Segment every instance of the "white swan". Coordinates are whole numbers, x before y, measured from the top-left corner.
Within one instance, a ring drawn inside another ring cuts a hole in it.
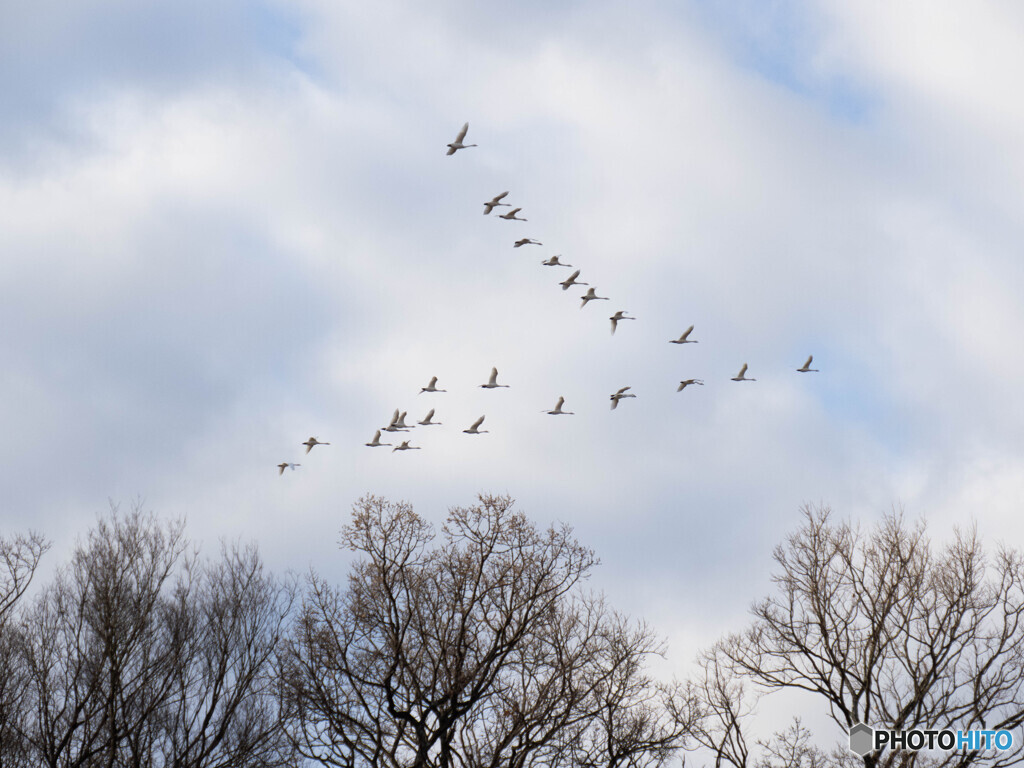
[[[501,206],[509,207],[509,204],[499,202],[510,193],[506,191],[496,196],[492,200],[483,204],[485,208],[484,215],[487,215],[491,213],[494,207]]]
[[[301,464],[284,462],[278,465],[277,466],[279,470],[279,475],[283,475],[284,469],[290,468],[294,471],[296,467],[301,466]]]
[[[408,427],[399,426],[400,413],[398,409],[396,409],[388,426],[384,428],[384,431],[392,432],[403,431],[409,431]]]
[[[435,425],[441,425],[441,423],[437,422],[431,420],[435,413],[435,409],[431,409],[426,415],[423,420],[419,421],[418,424],[426,426]]]
[[[697,379],[689,379],[687,380],[680,381],[677,392],[683,391],[687,386],[694,385],[704,385],[703,380]]]
[[[531,244],[540,245],[544,244],[540,242],[529,238],[524,238],[515,242],[513,247],[518,248],[524,245]]]
[[[509,388],[511,385],[503,385],[497,384],[498,371],[495,366],[491,372],[488,383],[478,386],[481,388]]]
[[[578,269],[564,281],[561,282],[562,290],[565,291],[573,285],[589,285],[588,283],[575,280],[580,274],[580,270]]]
[[[393,448],[393,452],[401,450],[416,450],[421,449],[421,447],[409,445],[409,441],[403,441],[400,445]]]
[[[696,340],[689,340],[688,337],[695,327],[692,324],[679,338],[675,340],[671,340],[670,343],[678,344],[693,343],[700,343]]]
[[[582,301],[581,305],[581,309],[586,306],[589,301],[596,300],[610,300],[609,297],[603,297],[597,296],[595,288],[591,287],[584,296],[581,297]]]
[[[314,446],[319,445],[330,445],[330,442],[322,442],[318,441],[316,437],[310,437],[307,441],[301,444],[306,445],[306,455],[310,452]]]
[[[454,142],[448,144],[447,147],[449,148],[446,154],[450,156],[460,149],[464,149],[470,147],[476,147],[476,144],[464,144],[463,142],[468,131],[469,124],[466,122],[458,134]]]
[[[748,368],[748,366],[745,362],[737,375],[730,380],[737,381],[757,381],[753,378],[746,378],[745,374]]]
[[[620,389],[614,394],[610,396],[611,402],[611,410],[615,410],[620,400],[624,398],[635,398],[636,394],[624,394],[632,387],[627,386]]]
[[[463,430],[464,433],[471,434],[477,434],[488,433],[488,430],[479,430],[479,426],[484,422],[485,416],[481,416],[480,418],[475,421],[469,429]]]
[[[554,409],[544,412],[550,415],[575,415],[574,412],[568,412],[561,409],[564,403],[564,397],[559,396],[558,400]]]
[[[501,215],[498,217],[506,220],[527,221],[527,219],[518,217],[515,214],[522,210],[522,208],[516,208],[505,214]]]
[[[799,372],[821,372],[817,369],[812,369],[809,367],[813,359],[813,355],[810,355],[807,360],[801,368],[795,369]]]
[[[370,443],[365,444],[366,446],[371,447],[389,446],[394,445],[380,442],[381,430],[377,430],[373,439]]]
[[[559,255],[554,255],[548,259],[541,261],[542,265],[549,266],[556,266],[573,267],[573,265],[563,263],[559,261]]]
[[[438,377],[433,376],[427,386],[421,389],[419,394],[426,392],[430,393],[437,392],[446,392],[446,390],[436,388]]]
[[[627,311],[617,311],[614,315],[610,317],[611,325],[611,334],[614,335],[617,328],[617,324],[619,320],[634,320],[637,318],[628,316],[624,313]]]

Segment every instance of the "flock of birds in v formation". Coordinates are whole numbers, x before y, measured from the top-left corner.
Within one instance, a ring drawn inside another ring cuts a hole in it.
[[[413,446],[408,439],[397,445],[381,442],[381,432],[408,432],[416,426],[439,426],[440,422],[432,421],[436,410],[431,408],[422,420],[413,424],[406,424],[407,411],[395,410],[388,425],[377,430],[371,442],[364,444],[369,447],[392,447],[394,451],[419,450],[422,446]],[[513,209],[497,217],[511,221],[528,221],[517,216],[522,207],[512,208],[511,204],[502,202],[509,193],[505,191],[484,204],[484,214],[489,216],[496,207],[508,207]],[[581,309],[593,300],[611,300],[596,294],[596,289],[578,280],[582,270],[576,269],[566,280],[559,282],[564,292],[574,285],[588,286],[587,292],[582,297]],[[464,143],[469,126],[466,122],[452,143],[448,144],[447,156],[453,155],[459,150],[478,146]],[[611,409],[615,410],[621,399],[637,397],[629,391],[631,386],[625,386],[610,395]],[[496,367],[491,370],[488,382],[478,386],[485,389],[508,388],[509,384],[497,384],[498,372]],[[615,334],[620,320],[636,320],[620,309],[610,317],[611,333]],[[674,344],[699,343],[690,337],[695,326],[691,325],[677,338],[669,341]],[[484,434],[489,431],[480,429],[486,416],[482,415],[463,433],[474,435]],[[559,396],[554,408],[543,412],[552,415],[576,415],[563,409],[564,397]],[[447,390],[437,388],[438,377],[433,376],[426,387],[421,388],[420,393],[443,393]],[[559,260],[560,255],[555,255],[541,262],[544,266],[574,267]],[[749,382],[758,380],[745,376],[749,366],[744,363],[732,381]],[[689,386],[705,384],[702,379],[690,378],[679,382],[677,393]],[[311,436],[304,444],[307,454],[317,445],[331,445]],[[544,245],[539,241],[529,238],[516,240],[513,247],[517,248],[527,245]],[[814,357],[810,354],[804,364],[796,370],[801,373],[819,371],[810,367]],[[287,469],[294,469],[301,465],[297,463],[284,462],[278,465],[280,475]]]

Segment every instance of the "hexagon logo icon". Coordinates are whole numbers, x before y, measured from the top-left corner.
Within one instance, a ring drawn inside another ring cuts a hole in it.
[[[874,729],[863,723],[857,723],[849,729],[850,750],[859,756],[863,756],[871,750],[873,746],[874,736]]]

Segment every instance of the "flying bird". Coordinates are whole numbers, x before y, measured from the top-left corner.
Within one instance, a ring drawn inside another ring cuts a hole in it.
[[[611,410],[615,410],[620,400],[624,398],[633,398],[637,396],[634,394],[626,394],[627,390],[631,389],[630,385],[620,389],[614,394],[610,396],[611,402]]]
[[[497,380],[498,372],[496,368],[492,368],[488,383],[483,385],[479,385],[480,388],[509,388],[510,385],[503,385],[497,384]]]
[[[393,415],[390,424],[383,430],[388,432],[407,431],[410,428],[399,426],[400,413],[398,409],[396,409]]]
[[[478,146],[475,144],[464,144],[463,142],[468,131],[469,125],[467,121],[464,125],[453,142],[447,145],[448,149],[447,155],[452,155],[460,149]]]
[[[603,297],[597,296],[595,288],[591,287],[584,296],[581,297],[582,301],[581,305],[581,309],[586,306],[589,301],[596,300],[610,300],[609,297]]]
[[[704,385],[703,380],[697,379],[689,379],[680,381],[677,392],[683,391],[687,386],[694,385]]]
[[[409,445],[409,441],[403,441],[400,445],[393,448],[393,452],[401,450],[401,451],[408,450],[416,450],[421,449],[421,447]]]
[[[807,360],[801,368],[795,369],[799,372],[821,372],[817,369],[812,369],[809,367],[811,364],[813,359],[813,355],[810,355]]]
[[[756,381],[756,379],[750,378],[746,378],[745,374],[748,368],[748,366],[745,362],[737,375],[730,380],[737,381]]]
[[[510,193],[506,191],[496,196],[490,201],[483,204],[485,208],[484,215],[487,215],[491,213],[494,207],[501,206],[510,207],[509,204],[499,202],[503,199]]]
[[[565,291],[573,285],[589,285],[588,283],[577,281],[576,279],[580,274],[580,270],[578,269],[564,281],[561,282],[562,290]]]
[[[471,434],[478,434],[487,433],[487,430],[479,430],[479,426],[484,422],[485,416],[481,416],[480,418],[475,421],[469,429],[463,430],[464,433]]]
[[[306,446],[306,455],[310,452],[314,446],[319,445],[331,445],[327,442],[322,442],[318,441],[316,437],[310,437],[307,441],[302,444]]]
[[[290,468],[294,471],[296,467],[301,466],[301,464],[284,462],[276,466],[279,468],[279,475],[283,475],[285,469]]]
[[[510,220],[525,221],[529,221],[524,218],[517,217],[515,214],[522,210],[522,208],[516,208],[505,214],[500,215],[499,218]]]
[[[558,266],[571,267],[574,265],[563,263],[559,261],[559,255],[554,255],[548,259],[541,262],[544,266]]]
[[[562,410],[562,408],[564,401],[564,397],[560,396],[553,410],[545,411],[545,413],[552,415],[575,415],[574,412],[569,412]]]
[[[696,340],[689,340],[688,337],[695,327],[692,324],[679,338],[675,340],[671,340],[670,343],[678,344],[693,343],[700,343]]]
[[[524,238],[519,240],[514,243],[514,247],[517,248],[527,244],[544,245],[540,242],[529,238]]]
[[[435,392],[446,392],[446,390],[436,388],[438,377],[433,376],[427,386],[421,389],[419,394],[426,392],[430,393]]]
[[[628,316],[624,313],[627,311],[617,311],[614,315],[610,317],[611,325],[611,334],[614,335],[617,328],[617,322],[620,320],[634,320],[637,318]]]
[[[365,444],[366,446],[371,447],[391,446],[393,444],[386,444],[380,442],[381,430],[377,430],[373,439],[370,443]]]
[[[397,428],[407,430],[415,427],[408,425],[404,422],[407,415],[408,411],[402,411],[395,425]]]
[[[441,425],[441,423],[432,421],[431,420],[435,413],[435,409],[431,409],[426,415],[423,420],[419,421],[418,424],[426,426],[433,425]]]

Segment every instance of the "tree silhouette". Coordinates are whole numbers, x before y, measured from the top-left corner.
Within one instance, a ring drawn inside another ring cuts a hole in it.
[[[109,518],[101,519],[36,600],[18,610],[3,635],[4,686],[17,684],[18,697],[3,700],[9,707],[0,745],[0,766],[180,766],[184,768],[293,765],[278,715],[272,659],[292,604],[295,588],[266,574],[254,547],[224,546],[219,561],[203,561],[188,550],[181,523],[160,524],[138,510],[122,516],[115,509]]]
[[[658,686],[644,674],[644,660],[662,649],[647,626],[633,624],[578,588],[597,562],[593,552],[576,542],[567,526],[540,531],[504,497],[480,496],[478,505],[451,509],[440,534],[408,505],[368,496],[355,505],[352,521],[343,531],[342,544],[362,556],[353,566],[346,590],[311,575],[304,605],[285,658],[283,676],[289,731],[303,755],[329,766],[518,768],[537,765],[636,767],[661,765],[682,743],[687,731],[682,687]]]
[[[697,735],[723,765],[746,766],[749,755],[741,728],[750,711],[749,695],[786,688],[808,692],[827,704],[830,717],[845,730],[858,722],[885,729],[1016,729],[1024,720],[1024,558],[1019,551],[1002,546],[987,555],[974,529],[956,532],[949,544],[936,548],[927,537],[924,522],[911,526],[896,512],[866,533],[833,519],[829,509],[804,508],[804,525],[775,550],[777,593],[753,605],[754,623],[744,632],[725,637],[704,656],[703,715]],[[861,764],[865,766],[1010,766],[1024,761],[1024,743],[1019,738],[1008,752],[965,751],[942,753],[878,750],[857,759],[843,748],[830,759],[830,764]]]

